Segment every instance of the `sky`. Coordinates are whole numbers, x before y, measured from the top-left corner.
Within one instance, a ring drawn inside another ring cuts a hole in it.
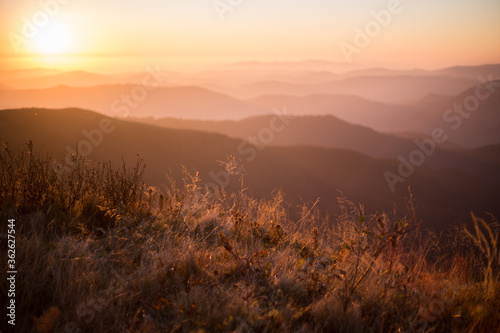
[[[316,0],[312,1],[298,0],[77,0],[0,0],[0,69],[36,67],[51,67],[65,69],[81,69],[108,72],[136,70],[152,63],[164,63],[173,68],[187,70],[228,62],[249,61],[273,61],[326,60],[342,63],[404,68],[436,68],[457,65],[471,65],[500,62],[500,0]]]

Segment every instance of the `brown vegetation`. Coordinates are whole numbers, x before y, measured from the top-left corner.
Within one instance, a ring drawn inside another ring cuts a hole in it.
[[[359,332],[428,332],[432,331],[477,332],[496,332],[500,326],[498,311],[500,295],[499,274],[498,225],[474,217],[475,230],[457,229],[451,256],[444,257],[432,237],[423,235],[416,221],[412,196],[408,200],[408,214],[399,218],[385,214],[370,214],[344,197],[338,199],[343,212],[332,227],[322,224],[314,205],[305,208],[297,221],[290,218],[279,191],[271,200],[256,200],[248,196],[243,188],[237,192],[208,192],[196,174],[185,173],[185,184],[162,189],[146,187],[142,179],[144,165],[140,159],[134,168],[112,169],[109,164],[93,164],[76,155],[71,169],[58,172],[50,159],[34,156],[31,147],[16,154],[5,146],[0,155],[0,204],[2,221],[15,217],[17,222],[18,310],[20,331],[95,332],[131,331],[140,332],[234,331]]]

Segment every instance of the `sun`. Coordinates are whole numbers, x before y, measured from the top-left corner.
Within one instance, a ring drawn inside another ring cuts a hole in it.
[[[59,24],[54,24],[40,30],[34,41],[34,46],[37,52],[42,54],[51,55],[55,55],[67,53],[71,51],[71,47],[72,41],[71,36],[69,31],[66,27]]]

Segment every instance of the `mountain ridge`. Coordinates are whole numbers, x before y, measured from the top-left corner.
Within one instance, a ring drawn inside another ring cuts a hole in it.
[[[321,212],[337,214],[336,198],[339,190],[355,202],[364,202],[369,209],[392,211],[395,203],[400,207],[404,207],[404,197],[409,185],[418,201],[420,215],[426,226],[442,230],[459,221],[466,221],[471,210],[480,214],[487,211],[496,213],[499,189],[459,170],[436,170],[420,167],[392,194],[384,177],[384,171],[397,172],[398,163],[390,160],[373,158],[347,150],[306,146],[270,147],[260,150],[239,140],[220,135],[195,131],[168,129],[116,119],[111,119],[115,129],[112,133],[103,135],[102,142],[93,146],[89,158],[94,161],[111,161],[113,165],[121,165],[122,160],[133,164],[139,154],[147,163],[146,181],[150,184],[160,186],[167,181],[165,174],[170,172],[175,180],[182,182],[183,176],[179,165],[183,165],[191,172],[199,171],[203,181],[210,183],[225,182],[224,169],[217,161],[224,160],[231,155],[243,160],[246,171],[245,183],[249,193],[259,198],[267,198],[276,189],[283,189],[287,201],[294,207],[299,206],[304,202],[314,202],[319,196]],[[62,162],[81,140],[89,141],[83,131],[91,132],[99,128],[103,116],[94,112],[78,109],[50,110],[28,109],[0,110],[0,141],[7,142],[14,148],[20,148],[31,139],[39,151],[46,151]],[[241,184],[238,180],[230,177],[230,183],[224,188],[228,191],[237,190]],[[253,150],[256,154],[253,160],[248,152]]]

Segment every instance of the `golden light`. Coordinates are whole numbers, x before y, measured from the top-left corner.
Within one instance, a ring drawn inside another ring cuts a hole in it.
[[[72,43],[71,36],[67,28],[61,25],[57,24],[53,24],[41,30],[34,40],[35,52],[48,55],[54,55],[67,53],[71,51]]]

